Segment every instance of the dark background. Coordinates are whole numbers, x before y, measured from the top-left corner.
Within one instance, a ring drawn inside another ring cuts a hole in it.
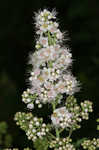
[[[21,95],[23,91],[27,87],[25,80],[27,76],[27,59],[29,52],[34,50],[35,40],[34,41],[35,36],[34,19],[33,21],[34,12],[36,12],[40,9],[47,8],[51,11],[54,7],[58,13],[58,19],[60,23],[60,28],[62,32],[68,30],[71,41],[69,43],[70,47],[72,50],[74,60],[73,67],[73,72],[76,77],[80,80],[82,86],[81,90],[77,95],[79,101],[87,99],[92,100],[94,104],[94,113],[90,115],[90,121],[85,121],[82,125],[82,129],[75,132],[76,137],[81,138],[79,137],[84,136],[90,137],[97,136],[96,125],[96,118],[99,117],[98,109],[99,107],[99,34],[99,0],[38,0],[12,0],[6,1],[8,0],[2,0],[0,3],[0,121],[6,121],[9,127],[9,131],[13,137],[13,147],[25,147],[32,144],[28,142],[27,138],[24,132],[19,129],[16,125],[13,119],[14,115],[17,111],[22,111],[27,110],[25,106],[21,101]]]

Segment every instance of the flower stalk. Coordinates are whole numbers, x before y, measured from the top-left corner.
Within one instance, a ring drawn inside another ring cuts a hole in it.
[[[56,127],[55,131],[56,129],[56,137],[59,138],[60,138],[60,136],[58,128]]]

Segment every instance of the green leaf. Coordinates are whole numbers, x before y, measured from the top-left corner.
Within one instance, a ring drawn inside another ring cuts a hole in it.
[[[74,144],[76,148],[80,147],[81,143],[88,138],[83,138],[81,139],[80,139]]]
[[[37,139],[35,143],[34,141],[34,148],[37,150],[48,150],[48,140],[45,138],[41,139]]]
[[[8,127],[6,122],[0,122],[0,134],[6,134],[7,130]]]
[[[12,136],[9,134],[8,133],[5,137],[5,139],[4,143],[5,147],[10,147],[12,143]]]

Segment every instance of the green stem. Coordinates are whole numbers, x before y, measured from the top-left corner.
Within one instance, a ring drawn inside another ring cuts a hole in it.
[[[59,133],[60,134],[64,129],[64,128],[60,130]]]
[[[48,134],[54,139],[56,139],[56,137],[52,134],[49,132]]]
[[[56,44],[55,39],[55,37],[52,38],[52,37],[49,31],[48,32],[48,41],[49,45],[55,45]]]
[[[52,43],[53,41],[53,45],[55,45],[56,44],[55,39],[54,37]]]
[[[51,44],[51,38],[49,30],[48,32],[48,42],[50,46]]]
[[[54,102],[52,103],[53,111],[54,111],[56,107],[55,103]]]
[[[58,128],[56,128],[56,137],[59,138],[60,136]]]
[[[72,127],[69,132],[69,136],[68,137],[70,138],[72,134],[73,130]]]

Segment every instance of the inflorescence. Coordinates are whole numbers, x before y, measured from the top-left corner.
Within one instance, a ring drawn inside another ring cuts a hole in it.
[[[24,91],[22,95],[22,100],[27,106],[27,108],[31,110],[36,108],[42,108],[43,105],[50,104],[52,107],[53,112],[50,117],[51,124],[44,123],[43,117],[39,118],[31,113],[22,113],[20,112],[16,113],[15,118],[18,126],[26,132],[27,137],[34,142],[38,139],[42,139],[46,138],[49,148],[56,150],[76,150],[76,149],[72,141],[71,136],[73,131],[80,128],[80,123],[83,119],[88,120],[89,116],[89,112],[93,112],[92,106],[92,102],[86,100],[78,105],[76,99],[73,95],[80,90],[79,83],[70,70],[70,68],[72,65],[72,55],[68,46],[64,46],[63,42],[65,39],[65,34],[60,31],[58,22],[56,22],[56,11],[54,10],[51,12],[46,9],[42,10],[35,14],[35,18],[36,34],[37,35],[36,39],[35,52],[31,53],[29,57],[29,64],[31,65],[31,69],[29,73],[29,88]],[[99,147],[99,139],[95,139],[91,140],[86,140],[81,144],[84,149],[93,150],[97,147]],[[61,134],[64,130],[68,133],[66,138],[62,138],[62,134]],[[67,97],[64,99],[63,94]]]

